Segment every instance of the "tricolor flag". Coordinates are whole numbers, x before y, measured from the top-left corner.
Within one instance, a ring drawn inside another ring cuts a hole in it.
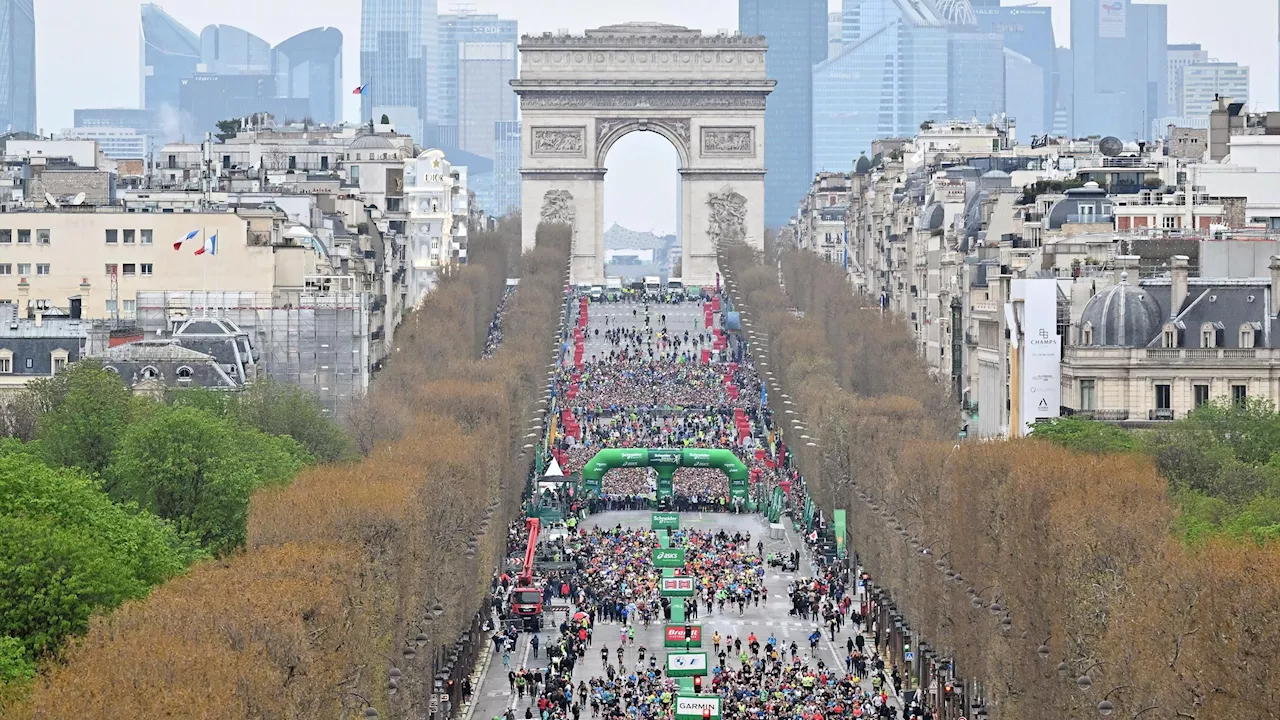
[[[204,240],[204,244],[193,253],[196,255],[202,255],[206,254],[213,255],[217,255],[217,243],[218,237],[216,233]]]
[[[359,86],[353,90],[352,94],[361,95],[365,94],[366,91],[369,85],[370,84],[366,83],[360,86]]]
[[[200,230],[193,230],[184,236],[173,244],[175,251],[180,250],[183,243],[191,240],[195,238],[200,234]]]

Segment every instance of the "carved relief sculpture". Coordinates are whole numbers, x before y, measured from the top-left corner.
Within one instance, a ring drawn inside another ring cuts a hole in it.
[[[542,223],[563,223],[573,227],[576,217],[573,195],[567,190],[550,190],[544,196],[540,218]]]
[[[702,128],[702,155],[753,155],[755,150],[754,133],[752,128]]]
[[[708,202],[710,213],[708,236],[714,248],[723,242],[746,241],[746,197],[726,187],[723,191],[709,195]]]
[[[585,151],[585,128],[533,128],[532,150],[535,154],[548,155],[582,155]]]

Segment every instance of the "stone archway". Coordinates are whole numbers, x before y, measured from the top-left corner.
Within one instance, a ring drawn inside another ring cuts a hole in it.
[[[511,82],[521,106],[523,243],[531,248],[540,221],[566,222],[573,227],[572,282],[603,282],[605,262],[603,209],[605,158],[611,146],[628,133],[647,130],[663,135],[677,149],[680,165],[680,235],[683,246],[683,276],[689,284],[712,284],[716,273],[716,242],[739,238],[760,249],[764,243],[764,115],[766,99],[775,83],[765,75],[764,60],[767,44],[763,38],[737,35],[704,36],[700,31],[671,25],[634,23],[589,30],[579,36],[546,34],[521,38],[521,77]]]

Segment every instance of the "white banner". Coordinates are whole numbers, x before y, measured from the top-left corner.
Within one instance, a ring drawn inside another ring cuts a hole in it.
[[[1013,298],[1023,300],[1023,310],[1020,317],[1022,334],[1020,387],[1022,436],[1028,432],[1032,423],[1041,419],[1059,417],[1061,400],[1061,339],[1057,333],[1057,281],[1052,279],[1013,280]]]
[[[676,702],[676,716],[689,716],[701,718],[705,710],[710,710],[710,717],[720,717],[720,698],[715,696],[700,696],[696,697],[686,696],[678,696]]]
[[[1123,39],[1127,36],[1127,0],[1098,0],[1099,6],[1099,15],[1098,38]]]
[[[667,666],[669,672],[673,670],[680,671],[706,671],[708,662],[706,653],[668,653],[667,658]]]

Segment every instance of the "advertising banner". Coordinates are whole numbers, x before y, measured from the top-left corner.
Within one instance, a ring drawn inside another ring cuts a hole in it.
[[[661,579],[661,595],[668,597],[690,597],[694,595],[694,579],[691,577],[665,577]]]
[[[667,647],[686,647],[685,631],[686,625],[666,625],[665,630],[664,645]],[[690,633],[687,645],[693,647],[701,647],[701,625],[689,625]]]
[[[697,652],[693,653],[667,653],[667,677],[675,677],[705,676],[708,672],[708,654],[704,652]]]
[[[718,720],[721,716],[720,696],[701,696],[679,695],[676,700],[675,717],[684,720],[700,720],[706,716]]]
[[[654,512],[651,516],[651,529],[655,530],[664,529],[670,529],[675,530],[680,528],[680,521],[679,514],[674,512],[666,513]]]
[[[682,568],[685,564],[685,559],[686,549],[682,547],[680,548],[654,548],[652,551],[652,561],[654,566],[658,568]]]
[[[1060,417],[1061,395],[1061,339],[1057,332],[1057,281],[1052,279],[1013,280],[1013,298],[1024,302],[1021,320],[1022,339],[1020,385],[1022,435],[1026,435],[1034,421]]]
[[[837,509],[833,511],[833,530],[835,535],[837,558],[842,559],[846,557],[846,510],[842,509]]]
[[[1098,38],[1123,39],[1127,36],[1127,0],[1097,0],[1099,7],[1099,15]]]

